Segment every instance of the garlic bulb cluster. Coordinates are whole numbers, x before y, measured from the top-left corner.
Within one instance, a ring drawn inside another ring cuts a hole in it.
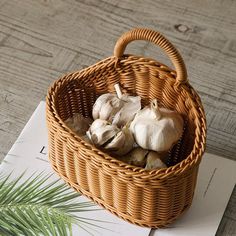
[[[155,98],[151,103],[151,107],[146,107],[138,112],[133,120],[130,125],[130,128],[134,136],[136,143],[141,147],[145,149],[152,150],[157,152],[161,152],[169,150],[180,138],[182,134],[183,130],[183,125],[184,123],[182,118],[177,112],[173,111],[163,108],[159,108]]]
[[[152,100],[150,106],[147,106],[141,109],[141,98],[138,96],[130,96],[122,93],[118,84],[115,85],[116,94],[107,93],[100,96],[96,101],[93,107],[92,114],[94,121],[84,117],[80,114],[76,114],[65,121],[66,125],[79,135],[83,140],[92,144],[106,152],[110,153],[120,160],[129,164],[144,168],[148,170],[155,169],[166,168],[168,152],[172,147],[181,137],[184,123],[182,117],[176,112],[163,108],[159,108],[156,99]]]
[[[135,115],[141,108],[141,98],[138,96],[130,96],[123,94],[122,93],[120,88],[118,84],[115,85],[116,94],[117,95],[108,93],[101,95],[96,101],[93,107],[92,115],[94,120],[99,119],[106,120],[110,122],[111,122],[119,127],[123,127],[124,126],[128,123],[132,121]]]
[[[133,147],[134,143],[134,139],[132,134],[128,126],[125,126],[121,129],[107,121],[99,119],[98,119],[93,122],[91,126],[87,132],[87,135],[95,146],[100,147],[108,151],[113,154],[118,156],[123,155],[129,152]]]
[[[122,158],[120,160],[134,166],[142,167],[148,170],[152,169],[156,169],[165,168],[167,167],[163,159],[166,159],[167,153],[159,153],[152,151],[140,148],[141,147],[137,147],[132,150],[132,151]]]

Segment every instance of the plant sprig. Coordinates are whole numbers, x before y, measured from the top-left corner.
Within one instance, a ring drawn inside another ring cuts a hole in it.
[[[20,235],[29,236],[37,235],[50,236],[63,236],[72,235],[72,226],[74,223],[91,234],[91,227],[101,227],[97,224],[100,220],[84,218],[73,214],[79,212],[97,210],[91,207],[95,205],[91,202],[77,202],[74,200],[80,196],[80,194],[74,191],[67,185],[59,183],[59,180],[53,181],[48,181],[51,176],[42,173],[38,174],[34,174],[25,180],[23,180],[24,173],[14,180],[10,180],[10,175],[4,177],[0,177],[0,235],[9,236],[16,236]]]

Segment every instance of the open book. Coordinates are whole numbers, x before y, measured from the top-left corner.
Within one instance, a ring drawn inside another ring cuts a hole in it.
[[[225,209],[231,193],[235,184],[236,176],[236,162],[232,161],[206,153],[200,166],[197,185],[192,207],[178,220],[165,229],[152,230],[148,228],[140,227],[129,223],[112,214],[108,211],[94,204],[89,211],[84,211],[76,214],[85,218],[94,220],[96,226],[90,225],[87,230],[78,226],[74,225],[72,229],[74,235],[86,236],[87,235],[107,235],[111,236],[115,235],[132,236],[146,236],[150,235],[161,236],[167,235],[172,236],[202,235],[206,236],[215,235],[217,229]],[[13,179],[18,177],[25,171],[22,181],[26,180],[34,173],[39,173],[43,172],[52,174],[48,181],[53,181],[59,178],[53,171],[48,161],[47,154],[47,132],[45,116],[45,103],[41,102],[13,146],[0,166],[1,175],[6,175],[12,173],[10,178]],[[81,202],[91,201],[81,195],[76,201]]]

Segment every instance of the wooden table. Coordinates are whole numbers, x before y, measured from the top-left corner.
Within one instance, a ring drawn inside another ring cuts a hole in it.
[[[49,85],[62,74],[83,68],[111,55],[117,38],[124,32],[134,27],[146,27],[161,31],[179,49],[186,63],[190,82],[199,93],[203,102],[207,116],[208,128],[207,151],[228,158],[236,160],[236,5],[236,1],[224,0],[194,1],[182,0],[177,1],[125,0],[65,0],[20,0],[0,0],[0,144],[0,160],[4,157],[36,107],[40,100],[44,99]],[[219,228],[217,235],[236,235],[236,188],[235,188]],[[170,65],[168,59],[154,46],[146,42],[134,42],[126,49],[130,53],[148,56]]]

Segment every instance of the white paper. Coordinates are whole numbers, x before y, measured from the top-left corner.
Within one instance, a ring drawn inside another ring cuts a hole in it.
[[[209,153],[205,153],[201,162],[199,171],[197,184],[193,201],[192,205],[188,211],[178,220],[165,229],[161,229],[153,231],[150,235],[155,236],[214,236],[220,223],[222,217],[233,189],[236,182],[236,161],[228,160],[218,156]]]
[[[208,236],[215,235],[220,222],[236,181],[236,162],[219,157],[211,154],[205,153],[200,166],[197,185],[192,205],[188,211],[178,220],[165,229],[153,230],[150,235],[159,236],[196,236],[201,235]],[[47,133],[45,115],[45,103],[41,102],[15,143],[0,166],[0,172],[7,174],[13,171],[12,177],[21,175],[23,171],[27,170],[25,178],[35,172],[39,172],[52,173],[53,171],[47,159]],[[110,236],[116,235],[131,236],[146,236],[150,234],[150,229],[137,226],[124,221],[105,210],[93,212],[85,212],[83,216],[90,218],[112,222],[98,225],[109,229],[105,230],[94,227],[93,235]],[[73,235],[87,236],[89,234],[75,226],[73,229]],[[88,199],[82,196],[78,198],[78,201],[87,201]],[[58,179],[58,175],[54,174],[52,180]],[[94,208],[100,208],[98,205]]]

